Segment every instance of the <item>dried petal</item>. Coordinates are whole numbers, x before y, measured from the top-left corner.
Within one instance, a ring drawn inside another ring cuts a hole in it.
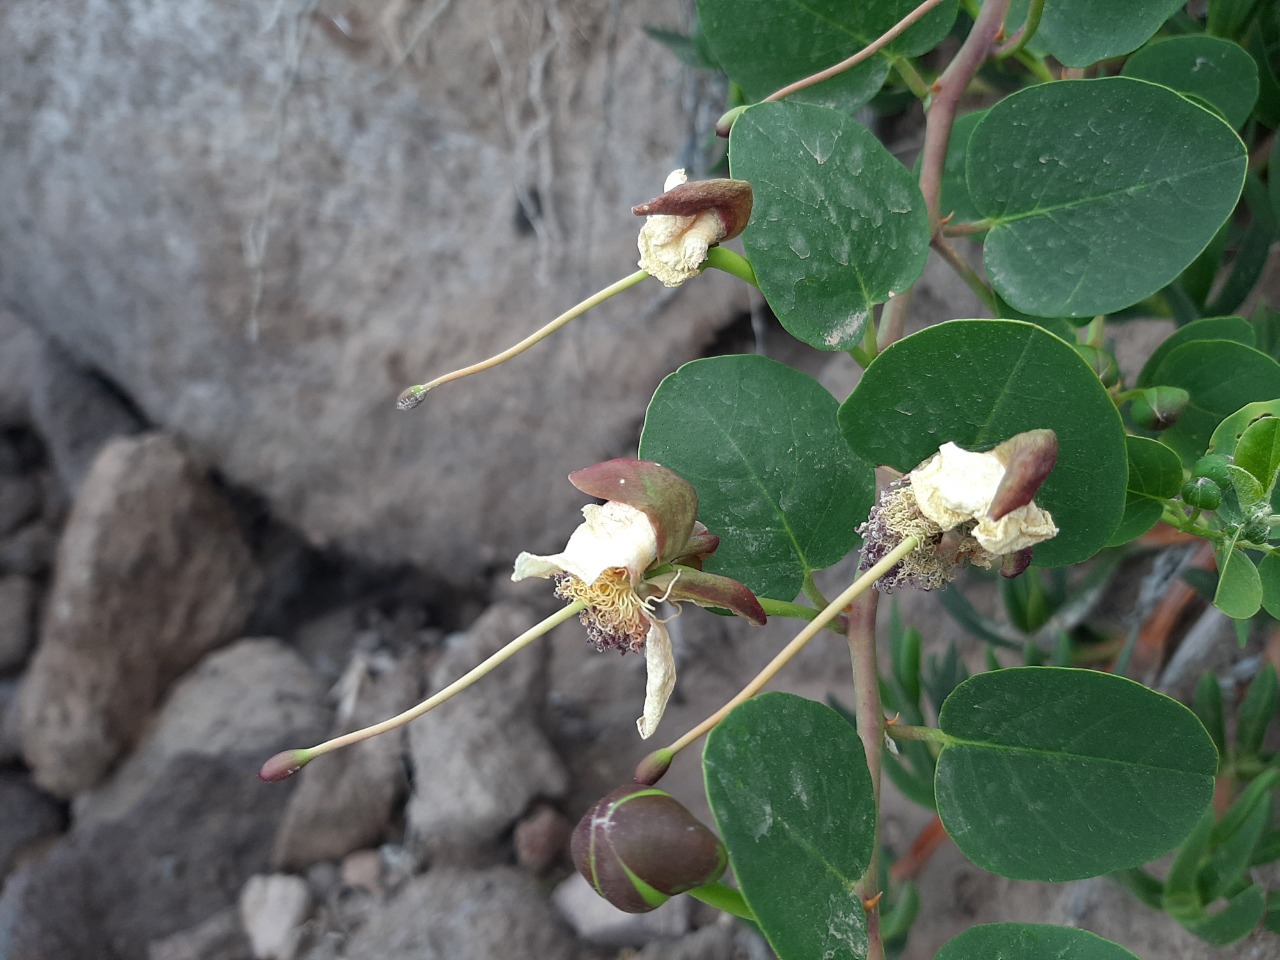
[[[694,532],[698,503],[694,487],[673,471],[655,462],[619,457],[570,473],[569,480],[579,490],[589,495],[626,504],[644,513],[652,525],[657,541],[656,561],[663,564],[688,551],[686,545]]]

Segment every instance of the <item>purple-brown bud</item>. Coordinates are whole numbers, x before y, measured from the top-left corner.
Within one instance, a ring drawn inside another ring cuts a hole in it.
[[[749,221],[753,204],[753,192],[750,184],[744,181],[723,178],[680,183],[654,199],[632,207],[632,213],[638,216],[667,216],[694,217],[712,210],[719,218],[723,231],[718,240],[732,239],[741,233]]]
[[[621,787],[602,798],[585,815],[574,830],[570,847],[575,866],[602,897],[624,912],[641,913],[653,910],[674,895],[718,880],[727,866],[727,853],[720,839],[668,794],[656,789],[630,785]]]
[[[1017,434],[996,447],[992,452],[1006,468],[987,514],[991,520],[998,521],[1015,510],[1030,503],[1056,463],[1058,448],[1056,434],[1050,429],[1038,429]]]
[[[1190,398],[1187,391],[1176,387],[1158,386],[1145,390],[1132,401],[1130,408],[1130,415],[1136,424],[1146,429],[1157,431],[1167,429],[1176,423],[1188,405]]]
[[[643,786],[653,786],[665,775],[674,759],[674,753],[668,748],[660,748],[647,755],[638,765],[633,778],[636,784]]]
[[[1023,574],[1029,567],[1032,561],[1033,547],[1027,547],[1003,556],[1001,560],[1000,575],[1006,579],[1014,579]]]
[[[261,767],[258,775],[261,780],[268,782],[276,782],[284,780],[296,773],[311,760],[310,752],[304,749],[294,749],[280,752],[267,760]]]

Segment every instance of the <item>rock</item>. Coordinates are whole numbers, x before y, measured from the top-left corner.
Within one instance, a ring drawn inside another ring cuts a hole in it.
[[[138,433],[143,427],[142,421],[122,397],[99,376],[80,366],[56,343],[44,342],[38,356],[36,367],[31,376],[31,413],[35,426],[44,440],[56,473],[64,491],[73,497],[104,444],[116,437]]]
[[[228,908],[214,914],[206,920],[192,928],[153,942],[149,945],[147,960],[251,960],[251,947],[241,924],[239,910],[235,908]]]
[[[567,790],[567,772],[538,725],[545,689],[546,648],[540,644],[520,652],[434,714],[409,725],[409,740],[414,786],[407,812],[409,833],[419,851],[428,855],[462,854],[491,843],[513,824],[536,797],[555,798]],[[507,602],[492,606],[466,633],[453,636],[431,674],[430,691],[436,691],[459,677],[532,626],[536,619],[526,606]]]
[[[356,960],[509,960],[523,956],[540,960],[569,960],[580,957],[579,948],[534,881],[510,867],[475,871],[440,867],[412,880],[382,908],[374,911],[365,925],[352,936],[342,956]]]
[[[170,778],[170,765],[182,754],[218,756],[234,752],[256,755],[261,761],[282,749],[308,745],[322,739],[330,718],[323,687],[300,656],[275,638],[245,639],[208,655],[174,685],[134,751],[103,784],[74,798],[76,827],[124,816],[156,784]],[[291,804],[298,793],[291,790]]]
[[[9,310],[0,309],[0,360],[0,429],[9,429],[27,425],[30,421],[29,393],[32,372],[35,368],[40,346],[40,340],[34,329]]]
[[[0,108],[8,124],[0,155],[0,298],[117,385],[151,421],[177,434],[239,485],[265,493],[273,512],[312,538],[381,562],[415,562],[460,584],[524,549],[558,549],[584,501],[563,476],[624,449],[659,379],[696,355],[742,302],[744,287],[712,270],[675,295],[649,280],[507,367],[441,390],[411,415],[395,411],[393,399],[407,385],[495,353],[636,267],[638,222],[628,207],[656,195],[671,168],[700,163],[692,113],[701,109],[704,132],[714,117],[716,93],[642,32],[644,26],[685,22],[686,0],[610,6],[595,2],[439,4],[430,15],[411,4],[360,2],[337,9],[308,0],[234,6],[203,0],[144,10],[100,0],[25,1],[0,8]],[[84,23],[104,23],[108,35],[85,35]]]
[[[36,478],[29,474],[0,474],[0,536],[8,535],[40,513],[42,498],[42,491]]]
[[[744,925],[726,918],[675,940],[657,940],[631,955],[631,960],[772,960],[774,954],[763,940]]]
[[[33,622],[36,594],[34,583],[25,576],[0,576],[0,674],[20,667],[25,661],[34,639]]]
[[[643,945],[656,938],[678,937],[690,931],[691,901],[685,896],[674,897],[649,913],[634,914],[621,911],[605,900],[575,871],[557,886],[552,901],[580,938],[600,947],[635,947]]]
[[[25,865],[11,875],[0,898],[0,953],[12,960],[126,960],[146,956],[149,945],[191,928],[236,903],[247,877],[266,871],[268,850],[290,789],[289,784],[263,784],[254,777],[258,757],[246,755],[216,758],[187,755],[171,764],[171,778],[158,785],[124,818],[71,832],[41,863]]]
[[[137,739],[151,711],[170,682],[210,650],[234,637],[250,608],[260,579],[231,510],[166,437],[155,434],[114,440],[104,448],[82,486],[59,545],[55,575],[47,600],[38,645],[25,679],[19,705],[23,752],[38,785],[64,798],[99,781],[122,751]]]
[[[21,751],[17,712],[17,702],[20,683],[20,677],[0,678],[0,764],[11,764],[20,759]]]
[[[242,922],[249,939],[255,960],[292,960],[296,956],[302,932],[302,924],[311,910],[310,892],[306,882],[299,877],[281,874],[254,876],[245,884],[239,903]]]
[[[64,829],[65,817],[60,805],[32,785],[28,777],[14,771],[0,771],[0,809],[4,812],[0,820],[0,883],[18,863],[24,854],[41,841],[54,837]]]
[[[354,851],[343,858],[341,869],[341,883],[348,889],[361,890],[377,896],[383,892],[381,856],[377,850],[365,849]]]
[[[336,752],[307,766],[297,777],[300,783],[293,796],[273,852],[273,863],[280,869],[297,870],[321,860],[337,860],[354,850],[380,843],[384,839],[396,805],[405,792],[405,735],[401,728]],[[345,688],[338,721],[328,735],[337,736],[381,721],[402,712],[418,700],[419,682],[415,657],[408,662],[356,654],[339,686]]]
[[[515,827],[514,840],[517,862],[525,869],[536,875],[543,875],[566,859],[569,840],[573,825],[560,813],[551,806],[543,804],[538,806]]]
[[[32,521],[6,537],[0,538],[0,572],[32,576],[42,575],[50,568],[57,541],[57,530],[50,520],[43,518]]]

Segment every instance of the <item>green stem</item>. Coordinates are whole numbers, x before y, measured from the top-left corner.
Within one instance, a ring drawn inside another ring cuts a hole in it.
[[[817,616],[818,610],[798,603],[783,601],[762,597],[758,597],[761,606],[769,617],[782,617],[810,621]]]
[[[1044,0],[1030,0],[1027,11],[1026,19],[1023,25],[1007,43],[996,52],[995,59],[999,60],[1020,53],[1038,29],[1044,8]]]
[[[812,604],[819,609],[825,608],[829,602],[817,585],[813,578],[812,570],[806,570],[802,584],[802,591]]]
[[[754,923],[758,922],[754,913],[747,904],[739,891],[720,882],[714,882],[685,891],[689,896],[741,919]]]
[[[759,285],[753,268],[749,260],[737,253],[721,246],[715,246],[710,248],[703,266],[721,270],[734,276],[754,286],[758,289]]]
[[[569,322],[608,299],[649,277],[649,273],[643,270],[638,271],[612,284],[571,308],[537,331],[513,346],[486,360],[461,368],[422,384],[415,385],[403,391],[397,401],[398,408],[402,410],[412,409],[423,401],[428,391],[440,385],[478,373],[503,363],[537,344]]]
[[[914,95],[921,100],[927,100],[932,92],[929,84],[916,69],[910,60],[904,57],[899,56],[891,58],[891,66]]]

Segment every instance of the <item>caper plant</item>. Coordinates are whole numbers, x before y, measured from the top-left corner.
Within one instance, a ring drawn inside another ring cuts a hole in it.
[[[663,380],[648,407],[636,457],[586,467],[569,478],[592,502],[561,554],[515,557],[513,579],[544,578],[565,607],[450,686],[385,724],[269,759],[262,776],[278,780],[326,752],[421,716],[560,623],[577,616],[595,647],[644,655],[649,672],[637,733],[656,737],[676,672],[661,602],[714,608],[751,622],[794,617],[803,627],[754,680],[702,723],[650,753],[626,786],[593,806],[573,837],[574,862],[599,892],[623,910],[643,911],[685,891],[755,924],[781,960],[877,958],[906,931],[901,913],[887,910],[879,842],[881,772],[888,767],[976,865],[1009,878],[1056,882],[1113,873],[1210,942],[1229,943],[1261,925],[1280,930],[1278,895],[1249,880],[1248,866],[1279,850],[1272,803],[1280,771],[1260,740],[1276,701],[1274,675],[1251,708],[1248,744],[1226,744],[1220,697],[1199,696],[1198,713],[1115,672],[996,663],[970,677],[955,662],[922,701],[918,638],[894,624],[893,667],[882,678],[875,645],[879,594],[943,588],[967,565],[1010,576],[1067,568],[1140,538],[1158,524],[1211,545],[1217,562],[1213,604],[1239,622],[1279,615],[1280,318],[1255,296],[1280,219],[1280,6],[1251,0],[964,0],[698,0],[695,35],[654,32],[691,63],[727,74],[730,103],[715,132],[727,137],[727,178],[693,180],[676,170],[659,196],[638,206],[640,267],[501,354],[405,390],[402,409],[429,401],[429,391],[518,356],[602,301],[648,281],[697,289],[700,271],[719,268],[758,290],[786,331],[817,350],[843,353],[863,370],[853,393],[840,400],[808,375],[760,355],[719,356],[687,363]],[[947,943],[938,958],[1132,958],[1125,948],[1078,929],[1014,922],[974,927]],[[831,706],[762,689],[814,635],[840,630],[851,648],[851,722]],[[904,336],[913,293],[931,249],[973,289],[988,317],[951,319]],[[1113,355],[1113,325],[1133,315],[1170,317],[1177,326],[1126,382]],[[702,765],[715,832],[655,785],[688,746],[705,740]],[[903,165],[858,118],[871,110],[923,110],[925,136],[917,166]],[[836,597],[824,595],[813,575],[858,552],[858,578]],[[1182,844],[1171,876],[1141,868]]]

